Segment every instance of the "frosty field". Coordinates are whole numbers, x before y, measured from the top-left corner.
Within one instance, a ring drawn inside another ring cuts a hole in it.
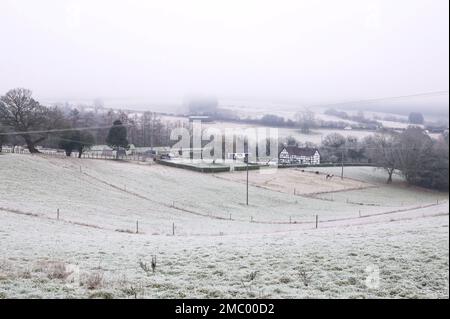
[[[338,175],[338,168],[319,168],[321,174],[293,169],[280,169],[273,176],[250,172],[250,206],[245,205],[245,185],[242,172],[207,175],[164,166],[111,161],[9,154],[0,156],[0,298],[40,297],[63,298],[247,298],[254,297],[283,298],[449,298],[448,193],[433,192],[406,186],[399,176],[392,185],[384,184],[385,173],[369,167],[345,168],[346,179],[336,177],[327,182],[323,174],[330,173]],[[151,270],[152,258],[156,258],[156,268]]]

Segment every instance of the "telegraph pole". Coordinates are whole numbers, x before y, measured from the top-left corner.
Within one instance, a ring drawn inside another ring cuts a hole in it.
[[[150,149],[152,157],[153,157],[153,115],[151,115],[150,128]]]
[[[246,194],[246,201],[247,207],[249,204],[249,156],[247,152],[245,156],[247,164],[246,162],[247,179]]]
[[[341,154],[341,178],[343,181],[344,175],[344,149],[342,149]]]

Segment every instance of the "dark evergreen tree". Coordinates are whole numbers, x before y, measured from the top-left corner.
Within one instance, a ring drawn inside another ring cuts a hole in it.
[[[110,129],[108,133],[106,140],[107,145],[116,150],[116,157],[117,159],[119,155],[119,151],[124,149],[128,149],[129,145],[129,143],[127,137],[127,130],[120,120],[113,121],[113,125]]]
[[[95,144],[95,140],[93,135],[90,132],[86,131],[76,131],[78,132],[75,138],[76,144],[75,143],[75,148],[78,152],[78,156],[80,159],[82,155],[85,150],[90,148],[91,146]]]
[[[82,154],[86,149],[91,147],[95,142],[94,138],[92,134],[86,131],[81,131],[75,130],[77,131],[68,131],[63,134],[60,139],[60,147],[65,150],[67,156],[71,156],[73,151],[78,151],[78,157],[81,158]]]
[[[74,132],[72,131],[66,131],[60,136],[59,147],[60,148],[64,150],[66,154],[66,156],[71,156],[72,153],[75,148],[75,143],[73,139]]]
[[[2,150],[2,145],[8,142],[8,135],[6,135],[6,131],[0,127],[0,153]]]

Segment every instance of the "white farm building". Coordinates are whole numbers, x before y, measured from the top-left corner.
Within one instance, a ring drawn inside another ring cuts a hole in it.
[[[312,165],[316,165],[320,164],[321,157],[318,149],[314,148],[302,148],[295,146],[287,146],[282,148],[281,152],[279,154],[279,164],[295,164]]]

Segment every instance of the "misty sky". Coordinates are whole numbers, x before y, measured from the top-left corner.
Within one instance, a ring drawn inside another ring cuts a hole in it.
[[[0,0],[0,95],[14,87],[26,87],[32,89],[38,98],[138,98],[155,99],[179,97],[194,93],[209,94],[225,97],[277,98],[319,102],[328,102],[412,94],[423,92],[448,90],[449,82],[449,0],[331,0],[327,1],[201,0],[127,1]]]

